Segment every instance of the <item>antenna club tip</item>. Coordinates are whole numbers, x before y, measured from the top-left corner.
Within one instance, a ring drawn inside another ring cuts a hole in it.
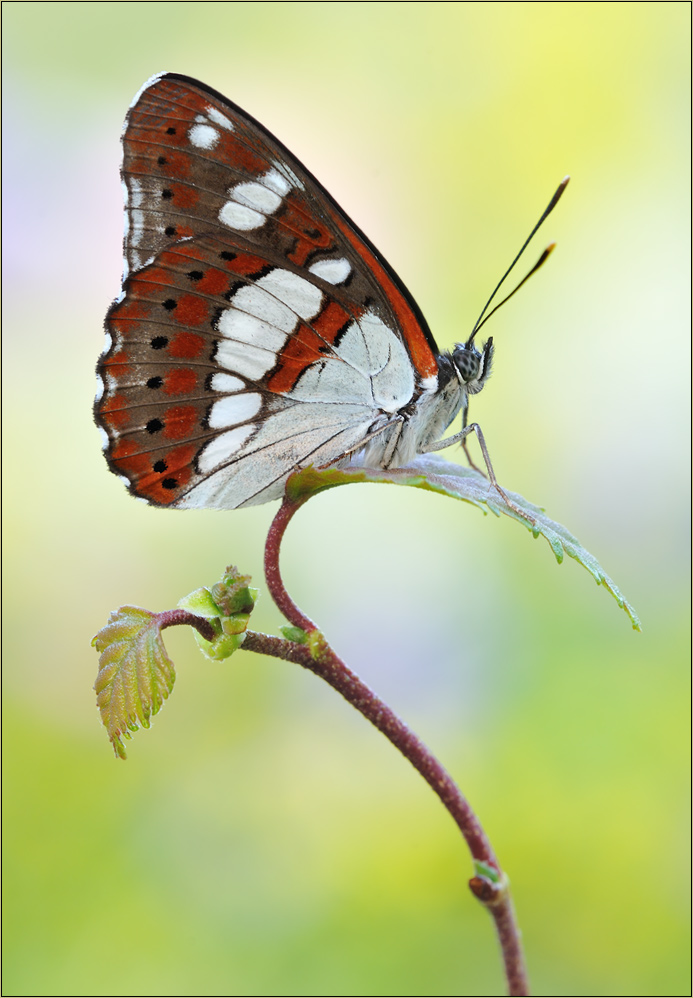
[[[557,243],[556,241],[552,241],[552,242],[548,244],[545,250],[545,253],[548,254],[552,252],[556,247]]]
[[[571,179],[570,175],[566,175],[562,180],[559,186],[562,188],[565,188],[570,180]]]

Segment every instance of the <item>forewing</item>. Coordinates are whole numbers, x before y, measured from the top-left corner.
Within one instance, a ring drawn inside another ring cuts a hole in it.
[[[125,120],[122,178],[126,189],[128,225],[124,244],[126,271],[138,270],[177,240],[209,232],[236,233],[257,247],[259,254],[309,271],[332,283],[354,307],[368,307],[403,339],[420,380],[437,375],[437,348],[422,314],[394,272],[314,177],[264,127],[217,92],[190,78],[168,73],[149,82],[138,95]]]

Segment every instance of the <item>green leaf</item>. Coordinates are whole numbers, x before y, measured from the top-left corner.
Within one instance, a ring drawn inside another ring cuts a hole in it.
[[[292,625],[283,625],[278,628],[284,638],[298,644],[305,644],[308,640],[308,636],[305,630]]]
[[[245,625],[239,633],[225,633],[219,625],[219,632],[214,641],[207,641],[199,632],[195,631],[194,636],[200,650],[207,658],[213,661],[220,661],[230,657],[242,644],[245,637]]]
[[[201,588],[183,597],[178,601],[177,606],[205,619],[215,619],[219,617],[221,612],[219,608],[213,599],[210,590],[206,588]]]
[[[497,516],[504,514],[519,522],[536,537],[543,536],[549,544],[558,562],[562,562],[565,554],[579,562],[612,596],[629,617],[635,630],[640,630],[640,621],[632,605],[627,602],[613,581],[603,570],[595,558],[563,526],[547,517],[541,509],[517,494],[506,490],[508,497],[527,517],[520,515],[503,501],[502,497],[484,476],[470,468],[455,464],[438,455],[428,454],[417,457],[407,467],[387,470],[366,468],[354,463],[342,469],[332,468],[321,470],[310,467],[297,472],[289,478],[286,487],[286,495],[294,501],[301,501],[318,492],[341,485],[357,482],[383,483],[419,488],[438,493],[469,503],[485,512],[490,511]]]
[[[127,738],[140,727],[149,728],[151,716],[157,713],[173,688],[175,677],[174,667],[165,650],[156,614],[138,607],[125,606],[112,613],[108,623],[92,640],[92,644],[100,653],[100,668],[95,685],[101,717],[117,756],[125,760],[126,754],[122,739]]]
[[[250,576],[240,574],[236,566],[228,566],[221,580],[210,588],[201,588],[179,600],[178,607],[209,620],[217,636],[210,642],[195,630],[195,639],[202,653],[211,660],[218,661],[230,657],[243,643],[250,615],[258,596],[258,590],[249,586]]]

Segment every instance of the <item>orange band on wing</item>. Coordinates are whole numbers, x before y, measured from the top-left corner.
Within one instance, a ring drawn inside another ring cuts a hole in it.
[[[272,375],[267,384],[268,390],[279,393],[286,393],[293,389],[301,374],[327,350],[329,344],[333,344],[339,332],[346,327],[355,316],[344,310],[337,301],[329,301],[323,310],[312,322],[311,327],[301,325],[298,332],[290,338],[281,353],[279,365],[276,372]]]
[[[401,291],[396,285],[387,271],[369,249],[338,215],[332,213],[332,219],[370,269],[385,293],[397,319],[413,363],[422,378],[438,375],[438,365],[437,360],[416,317]]]

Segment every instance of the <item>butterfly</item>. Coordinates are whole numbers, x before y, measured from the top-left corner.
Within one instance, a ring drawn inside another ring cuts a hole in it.
[[[281,498],[288,475],[301,467],[340,465],[356,455],[369,467],[392,468],[406,465],[417,456],[462,440],[477,424],[465,425],[469,396],[480,392],[491,374],[493,339],[477,349],[472,336],[449,352],[440,352],[420,309],[388,263],[304,166],[258,122],[214,90],[187,76],[163,73],[150,79],[135,97],[124,123],[122,175],[125,209],[123,289],[106,316],[106,345],[97,367],[99,389],[94,410],[110,469],[125,480],[131,493],[156,506],[176,508],[238,508]],[[461,411],[463,431],[443,442],[441,435]]]

